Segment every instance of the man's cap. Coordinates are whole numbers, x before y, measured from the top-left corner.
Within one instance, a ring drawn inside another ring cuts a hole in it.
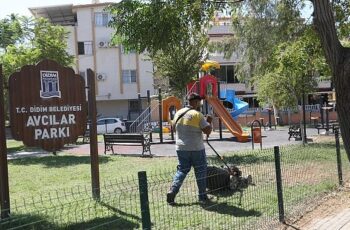
[[[202,100],[202,98],[196,93],[191,93],[188,97],[188,99],[189,101],[194,100]]]

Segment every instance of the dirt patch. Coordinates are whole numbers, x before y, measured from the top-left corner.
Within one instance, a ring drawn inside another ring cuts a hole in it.
[[[334,144],[335,140],[335,136],[333,135],[316,135],[318,136],[314,136],[311,138],[313,143],[324,143],[333,142]]]
[[[327,170],[324,169],[334,168],[333,167],[335,166],[330,164],[325,163],[321,164],[314,163],[306,164],[302,164],[302,163],[298,165],[286,166],[282,169],[283,182],[285,186],[292,186],[301,184],[316,185],[321,183],[326,179],[332,178],[336,178],[335,172]]]
[[[312,210],[308,210],[302,217],[295,221],[290,221],[285,225],[282,226],[278,229],[289,230],[301,230],[314,229],[313,226],[324,219],[330,217],[335,216],[344,210],[350,207],[350,185],[346,184],[344,187],[328,195],[322,199],[318,206],[317,206]]]

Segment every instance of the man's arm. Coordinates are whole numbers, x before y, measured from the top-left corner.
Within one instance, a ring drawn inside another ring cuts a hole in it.
[[[211,135],[210,134],[212,130],[212,127],[209,125],[207,126],[206,127],[202,129],[203,133],[207,135]]]
[[[211,116],[207,116],[206,122],[207,121],[209,125],[205,127],[202,129],[203,133],[207,135],[208,137],[212,131],[211,122],[212,122],[212,118]]]

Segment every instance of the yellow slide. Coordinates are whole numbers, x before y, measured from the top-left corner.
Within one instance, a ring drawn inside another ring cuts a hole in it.
[[[228,130],[236,137],[239,142],[247,142],[249,137],[249,133],[243,131],[240,125],[235,122],[233,118],[230,114],[217,97],[206,97],[207,102],[212,106],[215,112],[220,118],[225,125]]]

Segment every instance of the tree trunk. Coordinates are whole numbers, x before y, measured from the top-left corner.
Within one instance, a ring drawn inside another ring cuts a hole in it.
[[[273,106],[273,112],[275,120],[275,124],[278,125],[283,125],[282,114],[280,112],[279,108],[274,105]],[[276,118],[279,117],[279,119]]]
[[[341,133],[348,158],[350,162],[350,121],[349,117],[350,105],[350,49],[346,48],[341,45],[336,32],[335,22],[331,5],[329,0],[312,0],[314,7],[314,24],[321,40],[321,42],[325,52],[326,59],[331,68],[333,75],[333,80],[335,85],[338,117],[341,129]]]

